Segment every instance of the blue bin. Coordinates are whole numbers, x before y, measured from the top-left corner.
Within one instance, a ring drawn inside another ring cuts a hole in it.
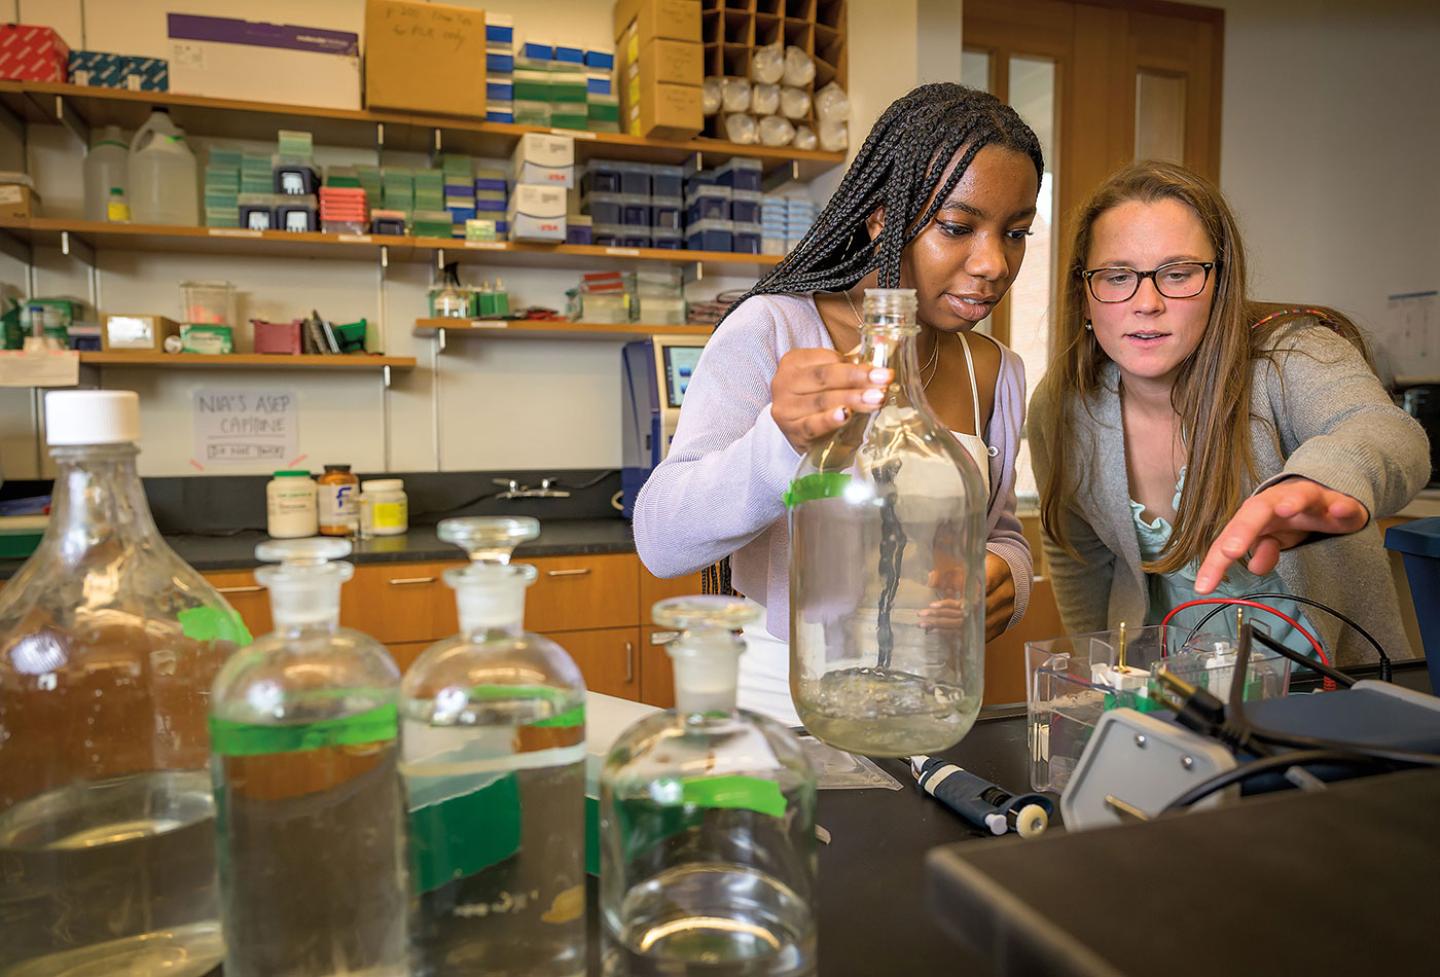
[[[1388,549],[1402,554],[1429,672],[1432,690],[1440,691],[1440,517],[1431,517],[1391,527],[1386,533],[1385,544]]]

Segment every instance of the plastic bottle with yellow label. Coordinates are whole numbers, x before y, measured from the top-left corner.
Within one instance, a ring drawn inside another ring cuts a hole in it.
[[[408,532],[408,501],[402,479],[375,479],[361,482],[360,510],[361,534],[365,536],[381,536],[400,535]]]

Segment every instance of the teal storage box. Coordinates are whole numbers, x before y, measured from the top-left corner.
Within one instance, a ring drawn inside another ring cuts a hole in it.
[[[169,62],[164,59],[124,55],[105,52],[80,50],[70,52],[68,64],[69,78],[73,84],[124,90],[165,92],[169,90]]]

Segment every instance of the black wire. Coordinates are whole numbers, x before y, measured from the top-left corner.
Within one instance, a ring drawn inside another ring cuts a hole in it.
[[[558,485],[570,490],[577,491],[594,487],[617,473],[617,470],[605,470],[598,476],[591,480],[579,485],[570,485],[562,481],[557,479],[554,484]]]
[[[452,506],[440,509],[433,509],[414,513],[415,519],[438,515],[443,515],[455,512],[497,497],[501,494],[501,490],[493,490]],[[581,491],[592,488],[616,474],[618,470],[611,469],[603,472],[598,476],[580,485],[570,485],[557,479],[553,484],[570,491]]]
[[[1253,637],[1272,650],[1298,664],[1314,670],[1347,688],[1355,684],[1355,679],[1332,667],[1287,647],[1266,634],[1256,631]]]
[[[1203,781],[1170,802],[1162,809],[1161,814],[1188,807],[1218,791],[1256,776],[1276,770],[1322,762],[1353,764],[1387,764],[1386,760],[1358,753],[1335,750],[1304,750],[1279,754],[1255,760],[1223,772]]]
[[[1375,649],[1380,663],[1380,677],[1382,681],[1391,681],[1393,672],[1391,660],[1379,642],[1369,632],[1348,616],[1332,607],[1311,598],[1288,594],[1268,592],[1253,592],[1234,599],[1251,600],[1269,599],[1274,600],[1289,600],[1324,612],[1339,620],[1353,630]],[[1217,605],[1206,612],[1188,634],[1185,640],[1187,644],[1211,618],[1226,610],[1231,605]],[[1316,670],[1321,671],[1315,664],[1307,659],[1303,664]]]

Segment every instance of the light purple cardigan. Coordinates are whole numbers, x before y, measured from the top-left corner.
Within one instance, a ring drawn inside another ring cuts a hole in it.
[[[767,631],[788,641],[789,527],[782,497],[801,458],[779,429],[770,412],[770,384],[782,355],[794,348],[834,348],[811,295],[760,295],[747,300],[726,319],[707,343],[686,392],[678,426],[668,454],[641,489],[634,511],[633,532],[639,556],[656,577],[675,577],[695,572],[728,555],[731,559],[734,588],[767,607]],[[1025,406],[1023,364],[1017,355],[1003,346],[991,423],[984,439],[991,448],[987,548],[1009,564],[1017,592],[1010,627],[1025,614],[1031,586],[1032,558],[1016,514],[1015,467]]]

